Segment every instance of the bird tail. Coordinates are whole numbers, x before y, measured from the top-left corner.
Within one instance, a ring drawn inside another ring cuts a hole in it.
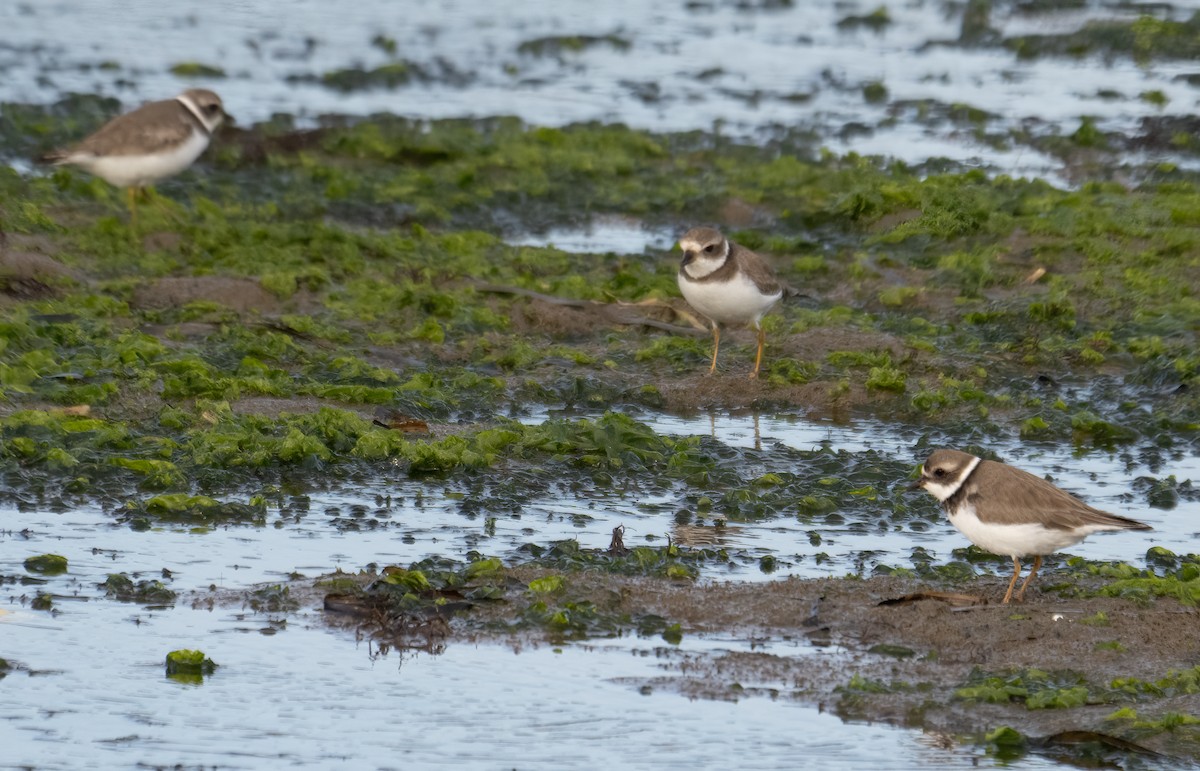
[[[1151,526],[1133,519],[1105,512],[1107,516],[1104,523],[1116,529],[1129,530],[1153,530]]]
[[[61,165],[67,162],[71,152],[65,149],[53,149],[38,156],[34,159],[36,163],[44,165]]]
[[[782,293],[782,301],[790,303],[797,303],[809,307],[816,307],[818,303],[818,299],[783,281],[780,282]]]

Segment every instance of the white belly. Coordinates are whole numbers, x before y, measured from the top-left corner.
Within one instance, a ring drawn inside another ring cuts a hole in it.
[[[191,165],[208,146],[210,137],[199,131],[194,131],[188,140],[177,147],[162,153],[138,155],[120,155],[98,156],[87,154],[76,154],[65,158],[63,162],[76,165],[118,187],[124,188],[150,185],[161,179],[177,174]]]
[[[1039,555],[1047,555],[1079,542],[1092,533],[1113,528],[1096,525],[1074,530],[1044,527],[1034,523],[1011,525],[988,524],[980,521],[973,507],[968,505],[965,509],[949,517],[951,523],[974,544],[984,551],[1001,556],[1020,557]]]
[[[726,282],[690,282],[679,276],[678,283],[683,296],[692,307],[711,320],[725,324],[752,323],[757,326],[761,318],[782,296],[782,292],[764,296],[752,281],[739,273],[733,280]]]

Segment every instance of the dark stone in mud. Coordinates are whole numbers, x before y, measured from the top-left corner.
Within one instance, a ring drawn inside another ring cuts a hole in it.
[[[1200,118],[1193,116],[1155,116],[1142,118],[1138,133],[1128,139],[1127,145],[1129,150],[1137,152],[1164,153],[1195,155],[1200,154],[1200,143],[1196,138],[1200,133]]]
[[[0,230],[0,293],[19,299],[36,299],[55,296],[60,293],[59,286],[64,283],[82,282],[82,278],[74,270],[47,254],[39,253],[39,249],[50,248],[39,239],[31,236],[16,235],[10,236]]]

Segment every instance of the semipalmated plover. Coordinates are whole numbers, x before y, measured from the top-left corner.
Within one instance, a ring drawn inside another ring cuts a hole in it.
[[[758,345],[754,368],[749,377],[754,378],[759,374],[765,341],[761,319],[783,295],[783,289],[769,265],[757,254],[729,240],[714,228],[700,227],[689,230],[679,241],[683,254],[677,277],[678,284],[686,301],[711,322],[714,344],[709,375],[715,371],[720,339],[720,324],[752,324],[757,331]]]
[[[920,478],[911,485],[912,489],[923,488],[941,502],[952,524],[978,547],[988,552],[1013,558],[1014,573],[1002,603],[1009,604],[1021,567],[1019,557],[1034,556],[1033,568],[1015,595],[1018,603],[1040,567],[1043,556],[1075,544],[1094,532],[1124,530],[1150,530],[1150,525],[1095,509],[1040,477],[1000,462],[984,460],[965,452],[942,449],[933,452],[922,466]]]
[[[131,215],[136,226],[136,194],[139,189],[180,172],[192,164],[208,146],[213,133],[227,117],[218,94],[206,89],[188,89],[173,99],[152,102],[115,118],[75,145],[46,155],[44,159],[57,165],[74,165],[128,192]]]

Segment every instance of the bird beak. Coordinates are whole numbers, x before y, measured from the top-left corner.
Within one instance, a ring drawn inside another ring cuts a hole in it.
[[[906,489],[913,490],[922,489],[925,483],[925,479],[923,475],[915,481],[906,486]]]
[[[695,252],[688,250],[689,251],[684,251],[684,255],[682,260],[681,265],[687,265],[692,262],[695,257]]]

